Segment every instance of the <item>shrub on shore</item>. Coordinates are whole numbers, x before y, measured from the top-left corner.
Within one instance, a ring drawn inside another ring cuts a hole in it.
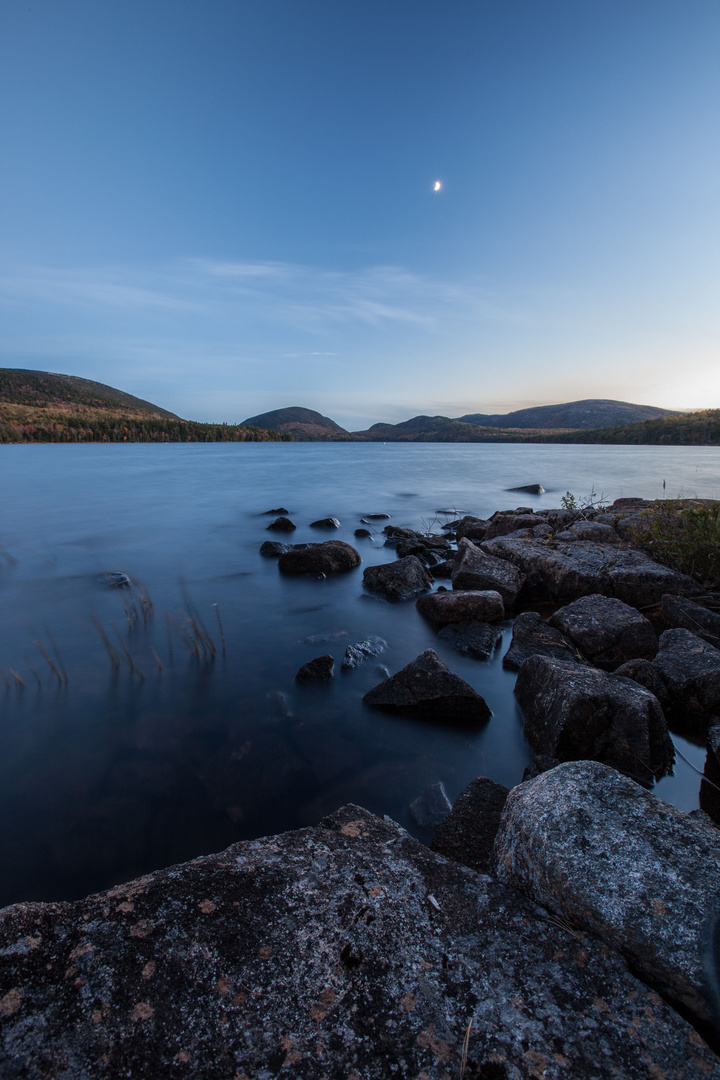
[[[631,540],[634,545],[644,550],[657,561],[671,568],[693,576],[706,585],[717,585],[720,581],[720,503],[697,503],[688,505],[686,500],[657,501],[653,506],[642,511],[637,522],[631,530]]]

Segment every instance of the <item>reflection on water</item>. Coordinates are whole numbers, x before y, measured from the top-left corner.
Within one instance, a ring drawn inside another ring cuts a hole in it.
[[[259,557],[271,507],[286,506],[297,525],[293,543],[320,539],[308,523],[325,516],[339,517],[342,528],[332,536],[357,545],[365,565],[394,560],[394,550],[382,547],[382,521],[373,522],[374,540],[353,538],[362,516],[388,512],[393,524],[437,528],[438,511],[457,507],[482,515],[518,502],[508,487],[540,481],[548,493],[521,499],[537,508],[557,505],[566,490],[620,496],[688,492],[717,497],[720,492],[720,451],[713,448],[533,447],[492,445],[194,444],[166,446],[24,446],[0,448],[0,596],[0,860],[4,869],[0,902],[79,896],[157,867],[222,848],[235,840],[312,823],[348,800],[391,815],[424,840],[407,807],[429,784],[442,779],[452,800],[479,773],[512,787],[531,755],[512,693],[515,677],[500,666],[511,630],[487,663],[456,653],[420,618],[413,603],[392,606],[362,592],[362,569],[324,581],[280,577],[274,560]],[[380,666],[396,671],[429,646],[487,699],[494,716],[481,732],[446,729],[369,710],[361,697],[383,677]],[[659,782],[658,793],[687,809],[697,805],[699,777],[681,761],[674,776]],[[302,663],[329,651],[336,659],[336,677],[327,685],[297,685],[293,676]],[[350,673],[339,670],[346,645],[373,635],[385,639],[388,649]],[[683,752],[702,772],[705,750],[682,742]],[[126,574],[133,586],[115,588],[107,573]]]

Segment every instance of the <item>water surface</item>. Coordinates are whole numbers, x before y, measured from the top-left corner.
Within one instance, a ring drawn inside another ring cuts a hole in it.
[[[331,514],[342,522],[335,537],[355,544],[367,565],[392,560],[395,552],[382,546],[381,521],[374,540],[354,540],[353,533],[366,513],[389,513],[393,524],[436,530],[446,508],[486,516],[498,508],[558,506],[565,491],[584,496],[720,496],[720,448],[479,445],[473,444],[117,444],[0,446],[0,791],[0,900],[74,898],[164,865],[220,849],[235,840],[310,824],[349,800],[390,815],[424,839],[407,807],[429,784],[442,779],[451,800],[479,773],[514,786],[531,756],[512,693],[515,677],[500,666],[511,629],[490,662],[463,657],[441,642],[411,604],[389,605],[362,591],[362,569],[324,581],[281,577],[275,561],[259,557],[271,508],[285,506],[298,526],[292,542],[326,539],[309,522]],[[368,710],[361,696],[381,679],[380,663],[395,672],[429,646],[487,699],[494,717],[479,733],[449,730]],[[660,782],[658,793],[688,810],[697,805],[698,776],[680,760],[675,775]],[[347,674],[339,671],[345,645],[375,634],[389,642],[384,655]],[[300,686],[293,677],[301,663],[328,651],[336,658],[336,678],[328,686]],[[105,571],[125,572],[145,593],[153,609],[124,610],[129,592],[106,587],[100,577]],[[506,488],[540,481],[548,492],[539,498],[508,493]],[[680,741],[683,751],[702,771],[705,750]],[[213,660],[198,641],[205,631],[217,650]]]

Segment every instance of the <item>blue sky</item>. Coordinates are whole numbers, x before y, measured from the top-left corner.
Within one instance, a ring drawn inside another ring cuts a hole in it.
[[[425,413],[493,412],[585,397],[610,397],[676,408],[719,407],[720,4],[713,0],[127,0],[8,0],[0,17],[0,133],[4,162],[0,175],[0,365],[66,372],[109,383],[194,419],[237,421],[263,410],[296,404],[318,409],[351,429]]]

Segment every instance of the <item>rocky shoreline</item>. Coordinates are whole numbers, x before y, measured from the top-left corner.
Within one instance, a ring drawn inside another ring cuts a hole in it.
[[[706,778],[720,785],[720,596],[630,546],[633,522],[649,503],[620,499],[610,507],[537,511],[524,506],[486,519],[462,517],[433,535],[386,525],[382,536],[396,558],[365,570],[364,586],[392,602],[413,602],[445,642],[480,659],[494,650],[499,620],[515,615],[513,641],[502,662],[517,673],[516,693],[536,759],[513,791],[478,777],[449,811],[435,791],[424,810],[441,822],[428,849],[394,823],[351,804],[310,828],[240,844],[73,903],[20,903],[0,911],[0,1078],[191,1077],[263,1080],[270,1077],[519,1080],[523,1078],[720,1078],[720,827],[720,792],[702,783],[702,811],[682,813],[647,790],[674,762],[669,726],[707,744]],[[366,704],[439,723],[481,726],[490,713],[482,697],[429,649],[366,694]],[[362,559],[352,545],[333,539],[313,546],[266,542],[262,554],[278,558],[279,572],[321,576],[352,571]],[[309,658],[300,679],[332,678],[332,656]],[[383,652],[377,637],[351,646],[350,666]],[[270,526],[289,533],[293,523],[284,515]],[[336,529],[333,518],[314,525]]]

